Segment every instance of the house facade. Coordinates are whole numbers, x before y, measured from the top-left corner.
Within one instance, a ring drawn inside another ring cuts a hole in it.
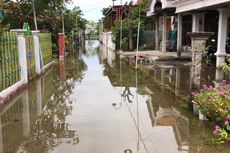
[[[186,16],[190,18],[190,20],[189,20],[192,31],[193,32],[205,31],[206,32],[214,32],[214,35],[212,39],[213,44],[216,51],[215,55],[217,56],[217,67],[218,67],[224,62],[226,55],[226,53],[230,53],[230,0],[185,0],[176,0],[172,3],[176,8],[176,12],[178,15],[178,27],[182,27],[178,29],[178,47],[181,47],[183,44],[183,18]]]
[[[150,2],[149,9],[146,16],[156,16],[155,30],[157,34],[159,30],[159,26],[163,26],[162,34],[163,38],[162,39],[162,51],[166,51],[167,30],[171,30],[172,31],[176,29],[177,33],[177,51],[183,49],[191,48],[191,40],[187,33],[190,32],[214,32],[214,35],[207,42],[208,45],[212,45],[215,50],[215,54],[217,58],[217,66],[220,66],[221,63],[223,63],[226,56],[226,53],[230,53],[230,0],[151,0]],[[166,22],[171,18],[171,29],[167,29]],[[160,43],[156,33],[156,44]],[[161,17],[163,20],[163,24],[159,23]]]
[[[158,51],[159,48],[162,52],[166,52],[168,49],[168,41],[170,38],[170,32],[171,32],[173,28],[172,26],[174,18],[173,17],[175,14],[175,8],[172,4],[173,1],[171,0],[153,0],[149,1],[149,7],[147,12],[147,16],[154,16],[155,18],[154,28],[155,30],[155,46]]]

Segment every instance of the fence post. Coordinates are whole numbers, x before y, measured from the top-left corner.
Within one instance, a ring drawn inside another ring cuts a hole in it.
[[[34,48],[35,62],[35,69],[37,75],[38,73],[38,76],[41,72],[41,64],[40,49],[40,44],[38,36],[38,33],[41,31],[32,31],[34,43]]]
[[[13,29],[9,31],[14,32],[18,33],[17,34],[18,48],[19,61],[20,65],[20,76],[21,80],[24,80],[26,84],[28,82],[28,78],[27,65],[27,59],[26,48],[26,44],[24,36],[24,31],[26,30],[20,29]]]
[[[60,60],[63,60],[65,55],[65,41],[64,34],[62,33],[57,34],[59,35],[59,56]]]

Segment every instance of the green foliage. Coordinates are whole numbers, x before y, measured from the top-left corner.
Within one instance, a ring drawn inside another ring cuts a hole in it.
[[[225,74],[230,76],[230,55],[228,55],[227,58],[225,65],[224,63],[222,67],[221,65],[221,68]]]
[[[88,21],[86,25],[86,29],[85,32],[89,39],[92,35],[94,37],[98,35],[98,28],[99,30],[98,24],[94,21]]]
[[[215,137],[215,138],[206,140],[211,144],[215,144],[219,145],[224,143],[230,141],[230,134],[229,136],[230,131],[230,127],[229,123],[230,119],[230,84],[226,84],[216,88],[214,88],[211,86],[203,85],[203,88],[197,93],[193,93],[194,97],[194,103],[198,104],[200,107],[202,113],[208,118],[216,122],[218,125],[215,126],[215,129],[213,133]]]
[[[122,25],[122,50],[127,50],[129,48],[128,43],[128,29],[129,31],[128,27],[127,22],[121,21],[123,22]],[[120,30],[121,22],[117,22],[113,28],[112,29],[113,37],[114,35],[113,41],[119,49],[120,43]],[[138,27],[138,19],[133,19],[132,21],[131,19],[131,24],[133,35],[132,37],[134,45],[134,48],[136,48],[137,37]],[[144,26],[143,22],[141,22],[140,31],[140,45],[142,44],[143,40]]]
[[[35,0],[35,7],[37,19],[38,29],[42,32],[48,32],[52,33],[52,39],[54,46],[57,46],[58,37],[58,33],[62,32],[62,11],[64,11],[65,30],[65,34],[70,36],[73,31],[75,32],[81,29],[85,30],[86,20],[82,18],[82,12],[79,7],[75,7],[75,8],[71,10],[66,8],[66,4],[71,2],[71,0]],[[16,1],[12,1],[8,0],[4,2],[3,7],[5,11],[5,20],[3,21],[3,25],[9,24],[11,29],[22,29],[23,27],[23,23],[27,22],[33,31],[35,28],[31,0]],[[78,19],[77,21],[76,23],[76,19]]]
[[[203,85],[203,88],[197,93],[193,93],[194,95],[194,102],[198,104],[200,107],[203,114],[209,118],[210,118],[217,122],[222,121],[228,118],[229,115],[230,117],[230,102],[229,104],[230,98],[230,84],[228,84],[215,88],[214,88],[211,86]]]

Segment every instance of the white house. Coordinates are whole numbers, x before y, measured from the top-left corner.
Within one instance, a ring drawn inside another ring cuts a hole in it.
[[[175,16],[175,22],[177,26],[177,50],[181,49],[184,46],[191,46],[191,40],[187,33],[188,32],[199,32],[203,31],[208,32],[214,32],[215,34],[212,39],[213,39],[212,44],[216,49],[217,63],[217,67],[221,65],[223,62],[227,53],[230,53],[230,0],[151,0],[149,7],[149,11],[147,12],[147,16],[152,16],[153,14],[157,18],[163,15],[163,21],[162,25],[158,23],[156,25],[156,34],[159,28],[158,29],[158,25],[163,27],[163,38],[162,40],[164,45],[166,43],[165,34],[167,16]],[[165,51],[165,47],[163,44],[163,51]],[[157,45],[160,43],[156,41]],[[160,22],[157,19],[156,22]]]
[[[178,30],[178,46],[179,48],[182,44],[182,40],[181,40],[183,28],[183,17],[186,15],[190,15],[192,18],[192,32],[206,31],[211,32],[215,32],[215,35],[217,50],[215,55],[217,56],[217,67],[224,62],[225,57],[227,52],[229,52],[230,44],[230,39],[229,41],[230,35],[230,0],[180,0],[176,0],[172,3],[176,8],[176,12],[178,15],[178,23],[179,27],[182,27],[182,30]]]

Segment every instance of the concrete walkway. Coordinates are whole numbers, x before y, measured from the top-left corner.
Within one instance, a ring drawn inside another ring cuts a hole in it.
[[[139,51],[137,56],[141,58],[149,59],[162,60],[191,60],[192,54],[192,52],[182,52],[181,57],[177,57],[177,52],[162,52],[155,50],[151,50],[153,51]],[[131,58],[136,56],[136,52],[122,52],[121,55],[125,57],[129,57]]]

